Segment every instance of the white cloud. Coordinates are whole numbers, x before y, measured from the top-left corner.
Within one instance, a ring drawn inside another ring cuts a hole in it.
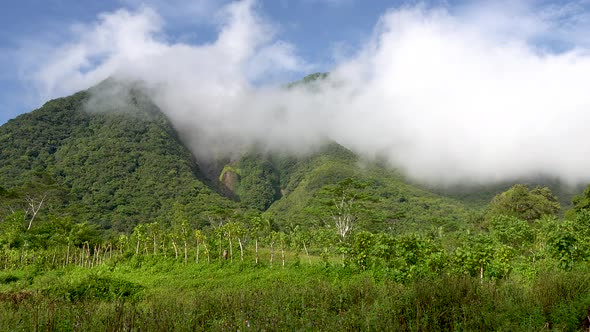
[[[583,91],[590,79],[590,55],[580,48],[563,54],[544,54],[528,42],[529,33],[500,34],[490,33],[488,29],[463,18],[449,15],[446,11],[413,9],[392,12],[383,17],[374,38],[358,56],[343,64],[335,71],[334,78],[347,82],[357,81],[348,87],[355,97],[342,123],[353,123],[358,115],[367,112],[361,132],[354,136],[344,134],[338,139],[345,144],[370,153],[383,153],[413,176],[433,181],[458,181],[468,179],[483,181],[501,180],[506,178],[542,174],[556,175],[570,181],[587,180],[590,176],[590,158],[580,162],[579,152],[590,147],[583,124],[590,119],[590,96]]]
[[[382,16],[371,38],[358,53],[341,58],[326,81],[312,90],[303,88],[286,90],[259,83],[271,74],[307,71],[311,66],[297,56],[295,46],[279,39],[272,24],[258,15],[254,1],[241,1],[224,6],[221,10],[218,36],[213,42],[199,45],[167,42],[161,37],[163,20],[152,10],[145,8],[137,12],[120,11],[102,15],[97,24],[83,27],[78,39],[54,49],[31,75],[44,94],[55,96],[85,88],[111,75],[144,82],[158,105],[170,118],[197,154],[235,153],[245,146],[256,143],[271,150],[307,151],[329,137],[362,154],[385,157],[394,165],[421,180],[446,183],[469,180],[483,182],[541,174],[556,176],[571,182],[590,180],[590,134],[585,127],[590,121],[590,54],[585,40],[588,30],[580,18],[587,14],[563,7],[499,6],[469,6],[450,12],[443,8],[416,7],[392,10]],[[550,46],[557,42],[569,43],[565,52],[555,52]]]
[[[145,8],[139,12],[133,13],[123,10],[108,14],[101,14],[97,23],[89,26],[79,25],[72,27],[77,37],[75,41],[47,50],[42,48],[33,52],[27,49],[26,61],[29,66],[23,75],[35,84],[39,92],[41,98],[45,99],[74,92],[92,85],[106,78],[120,70],[130,63],[147,58],[161,51],[162,46],[155,38],[155,34],[161,27],[161,22],[157,14],[150,9]]]

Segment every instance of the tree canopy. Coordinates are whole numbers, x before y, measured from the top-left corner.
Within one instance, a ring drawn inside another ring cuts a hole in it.
[[[556,198],[552,193],[550,189],[546,187],[537,187],[531,190],[526,184],[516,184],[506,191],[495,196],[490,203],[488,210],[488,216],[491,217],[504,215],[507,216],[516,217],[529,222],[540,219],[543,215],[557,215],[561,207]]]

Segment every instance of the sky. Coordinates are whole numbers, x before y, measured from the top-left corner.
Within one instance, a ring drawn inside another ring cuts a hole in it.
[[[384,160],[416,180],[444,185],[464,182],[487,183],[534,176],[552,176],[571,184],[590,182],[590,132],[590,93],[590,1],[432,1],[428,2],[337,0],[244,0],[240,1],[186,0],[37,1],[25,0],[0,8],[0,123],[42,105],[44,101],[86,89],[110,77],[123,82],[138,82],[170,120],[196,156],[238,154],[254,144],[269,151],[307,153],[331,139],[368,158]],[[112,110],[129,98],[125,90],[114,87],[95,91],[86,106],[88,111]],[[284,89],[285,84],[317,71],[331,72],[327,79],[313,85]]]

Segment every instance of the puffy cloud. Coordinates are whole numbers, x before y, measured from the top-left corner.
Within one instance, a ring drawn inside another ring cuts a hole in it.
[[[590,123],[590,95],[585,91],[590,82],[590,57],[586,38],[588,30],[581,18],[587,15],[583,5],[536,7],[529,4],[514,6],[467,6],[452,9],[420,6],[389,10],[379,19],[372,36],[357,53],[339,58],[327,80],[317,83],[313,88],[301,87],[286,89],[265,84],[269,76],[308,71],[314,67],[297,56],[295,46],[279,39],[273,24],[259,15],[254,0],[229,3],[218,11],[218,35],[212,42],[200,44],[172,43],[165,39],[162,17],[147,7],[135,12],[122,10],[100,16],[97,24],[81,27],[78,39],[56,49],[31,73],[44,95],[60,95],[88,87],[109,76],[143,82],[156,103],[169,117],[196,154],[237,153],[253,143],[270,150],[306,152],[329,138],[367,156],[385,158],[411,176],[421,180],[439,183],[466,181],[487,182],[540,174],[555,176],[570,182],[588,181],[590,177],[590,135],[585,123]]]
[[[558,54],[545,52],[529,41],[530,33],[498,34],[469,20],[453,16],[444,10],[426,10],[418,8],[391,12],[382,18],[372,40],[359,55],[338,67],[332,77],[348,83],[349,94],[353,96],[342,123],[352,123],[359,114],[366,113],[356,136],[335,134],[340,141],[361,151],[383,154],[413,176],[432,181],[462,181],[466,179],[489,181],[540,174],[555,175],[569,181],[588,179],[588,160],[582,161],[579,153],[585,149],[586,134],[583,123],[589,120],[590,99],[584,91],[590,68],[590,57],[585,49],[579,48]]]
[[[96,24],[87,26],[79,25],[72,27],[78,39],[48,50],[36,50],[33,55],[29,54],[25,57],[29,66],[24,75],[35,84],[41,97],[45,99],[77,91],[82,88],[86,88],[118,72],[129,64],[145,59],[161,52],[163,46],[155,39],[156,32],[160,30],[162,23],[158,15],[152,9],[145,8],[135,14],[122,9],[113,13],[100,15]]]

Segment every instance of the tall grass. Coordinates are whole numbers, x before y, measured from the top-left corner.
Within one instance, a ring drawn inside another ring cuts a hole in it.
[[[129,262],[93,268],[69,267],[58,271],[0,274],[3,290],[0,294],[0,326],[7,331],[229,331],[267,330],[400,331],[539,331],[545,329],[564,331],[580,331],[580,322],[590,302],[590,274],[585,271],[551,272],[540,273],[531,283],[524,283],[515,279],[492,282],[466,276],[445,276],[402,284],[386,279],[374,279],[370,273],[357,273],[343,267],[319,264],[268,268],[262,268],[247,264],[207,264],[187,266],[176,262],[146,260],[140,264]]]

